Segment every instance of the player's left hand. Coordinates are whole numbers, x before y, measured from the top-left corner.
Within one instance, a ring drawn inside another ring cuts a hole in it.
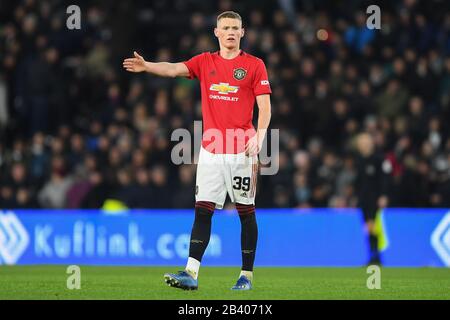
[[[260,152],[261,148],[260,144],[259,143],[257,135],[254,135],[253,137],[249,139],[245,147],[245,154],[248,156],[254,156],[258,154]]]

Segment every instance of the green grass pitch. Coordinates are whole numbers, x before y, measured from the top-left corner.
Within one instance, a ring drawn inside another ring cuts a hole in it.
[[[68,275],[66,271],[67,266],[0,266],[0,300],[11,299],[161,299],[179,300],[198,299],[248,300],[257,299],[289,300],[313,299],[450,299],[450,269],[440,268],[381,268],[381,289],[368,289],[366,285],[367,279],[370,275],[366,273],[366,268],[270,268],[260,267],[255,269],[254,290],[245,292],[234,292],[230,290],[237,278],[239,271],[238,267],[201,267],[198,291],[185,291],[167,286],[163,280],[163,273],[174,272],[179,268],[169,267],[105,267],[81,266],[81,290],[69,290],[66,286]]]

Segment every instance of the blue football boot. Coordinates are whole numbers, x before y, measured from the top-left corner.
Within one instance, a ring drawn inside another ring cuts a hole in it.
[[[194,279],[188,272],[184,271],[179,271],[178,273],[174,274],[168,273],[164,274],[164,279],[167,285],[185,290],[197,290],[198,288],[198,280]]]
[[[240,276],[236,284],[230,289],[235,290],[251,290],[252,288],[252,284],[250,280],[246,277],[242,275],[243,276]]]

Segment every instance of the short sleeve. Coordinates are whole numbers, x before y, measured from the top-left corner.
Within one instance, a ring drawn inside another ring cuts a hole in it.
[[[265,94],[270,94],[272,93],[269,82],[266,68],[262,60],[258,59],[257,65],[254,78],[253,89],[255,96]]]
[[[189,75],[188,78],[191,79],[197,78],[200,80],[201,75],[200,71],[201,69],[201,65],[204,59],[204,53],[197,55],[188,60],[183,62],[187,67],[189,71]]]

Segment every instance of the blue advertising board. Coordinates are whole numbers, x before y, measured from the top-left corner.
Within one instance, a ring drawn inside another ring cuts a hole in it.
[[[184,265],[188,256],[190,235],[194,217],[193,210],[131,210],[117,214],[93,210],[0,210],[0,264],[19,265],[42,264],[119,265]],[[257,209],[259,233],[256,266],[364,266],[368,261],[367,241],[359,209]],[[383,252],[383,261],[385,266],[450,266],[450,209],[385,209],[383,215],[384,234],[388,241],[387,247]],[[203,260],[204,264],[214,266],[237,266],[241,265],[240,240],[240,221],[235,211],[217,210],[213,218],[212,236]]]

